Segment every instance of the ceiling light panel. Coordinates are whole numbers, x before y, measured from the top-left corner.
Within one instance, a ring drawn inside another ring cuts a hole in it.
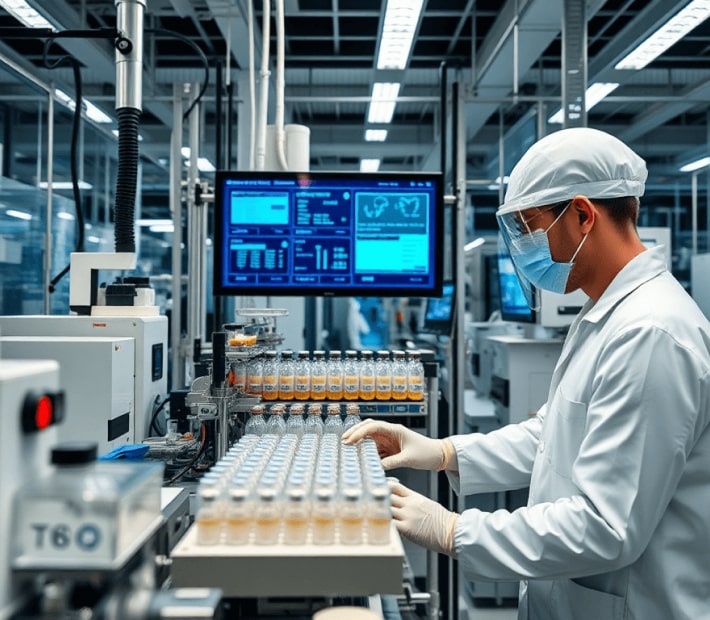
[[[618,87],[620,83],[606,82],[595,82],[588,87],[585,93],[585,107],[588,112],[590,110]],[[564,121],[563,109],[560,109],[548,119],[548,123],[553,124],[562,124]]]
[[[630,53],[615,65],[615,69],[626,69],[637,70],[643,68],[667,50],[710,16],[710,0],[694,0],[646,39]]]
[[[420,16],[424,0],[388,0],[383,24],[377,60],[377,69],[404,69],[407,64],[411,50],[414,36]]]
[[[374,172],[378,171],[381,161],[380,159],[360,159],[360,172]]]
[[[401,85],[398,83],[377,82],[373,84],[372,94],[368,112],[368,123],[375,124],[379,123],[384,124],[390,123],[394,114],[397,98]]]
[[[387,138],[388,130],[373,129],[367,129],[365,133],[365,140],[371,142],[384,142]]]
[[[32,28],[48,28],[55,32],[57,28],[35,9],[29,5],[26,0],[0,0],[0,6],[6,10],[18,20],[26,26]]]

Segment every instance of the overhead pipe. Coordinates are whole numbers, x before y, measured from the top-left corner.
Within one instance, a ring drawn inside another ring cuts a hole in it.
[[[284,12],[284,0],[276,0],[277,55],[276,72],[276,99],[275,118],[276,146],[277,158],[280,168],[284,170],[288,170],[288,165],[285,153],[284,109],[285,83],[285,35]]]
[[[261,80],[260,87],[259,107],[257,120],[256,135],[255,170],[264,170],[266,151],[266,134],[268,103],[268,90],[270,73],[269,68],[270,13],[270,2],[267,0],[263,2],[262,39],[262,59],[260,75]]]
[[[135,242],[134,233],[139,151],[138,144],[138,127],[142,106],[143,35],[144,15],[146,4],[145,0],[116,0],[118,38],[116,42],[116,107],[118,119],[118,163],[115,199],[115,251],[135,253]]]

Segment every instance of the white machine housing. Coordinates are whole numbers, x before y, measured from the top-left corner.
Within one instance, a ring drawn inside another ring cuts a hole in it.
[[[153,412],[158,404],[167,396],[167,336],[168,326],[167,317],[161,316],[100,317],[90,316],[0,316],[0,334],[4,336],[41,336],[110,337],[125,337],[134,339],[134,358],[130,370],[134,377],[134,419],[132,425],[134,431],[129,439],[129,443],[139,443],[150,434],[150,424]]]
[[[48,474],[50,470],[50,450],[57,442],[57,426],[52,425],[44,430],[29,434],[23,433],[20,418],[25,396],[32,391],[39,393],[58,392],[60,385],[58,362],[51,360],[16,360],[2,359],[0,363],[0,456],[0,541],[0,619],[8,618],[13,611],[15,603],[13,582],[10,568],[13,536],[11,518],[13,497],[18,490],[32,480]]]
[[[496,414],[502,425],[524,421],[535,415],[540,406],[546,402],[553,372],[561,352],[563,343],[563,339],[540,339],[501,335],[487,338],[493,346],[491,377],[491,394]]]
[[[60,365],[60,385],[65,393],[65,418],[59,427],[59,440],[63,442],[74,441],[97,442],[99,454],[104,454],[121,445],[134,443],[135,396],[133,368],[135,339],[129,338],[57,336],[2,336],[0,340],[0,346],[7,357],[19,359],[55,359]]]

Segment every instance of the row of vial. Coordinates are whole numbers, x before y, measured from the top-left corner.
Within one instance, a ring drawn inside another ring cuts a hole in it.
[[[238,545],[250,544],[273,545],[388,544],[390,537],[391,510],[389,489],[374,441],[366,440],[355,446],[344,446],[336,435],[305,434],[301,439],[294,435],[244,436],[201,481],[198,490],[199,504],[196,517],[197,541],[203,545],[219,544]]]
[[[424,398],[424,372],[419,351],[397,351],[379,350],[376,359],[373,351],[363,350],[358,358],[358,351],[346,350],[344,358],[339,350],[331,350],[327,357],[325,351],[313,351],[312,360],[309,351],[300,351],[296,354],[289,350],[279,352],[271,350],[249,361],[238,360],[231,364],[228,383],[238,391],[261,396],[265,400],[409,400],[418,401]]]
[[[285,434],[293,434],[300,438],[305,434],[315,434],[319,436],[326,434],[333,434],[339,438],[343,432],[361,421],[359,405],[355,403],[349,403],[345,405],[345,419],[341,413],[341,405],[336,403],[328,403],[326,409],[326,418],[323,422],[323,403],[309,403],[307,409],[305,404],[293,403],[288,407],[281,402],[270,405],[268,421],[266,419],[266,406],[261,404],[252,407],[245,428],[245,435],[270,435],[281,436]]]

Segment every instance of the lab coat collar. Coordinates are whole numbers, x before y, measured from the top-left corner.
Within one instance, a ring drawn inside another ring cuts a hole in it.
[[[624,298],[641,285],[667,270],[666,259],[663,246],[656,246],[645,251],[632,259],[615,277],[596,303],[589,300],[580,314],[580,319],[591,322],[596,323],[602,319]]]

